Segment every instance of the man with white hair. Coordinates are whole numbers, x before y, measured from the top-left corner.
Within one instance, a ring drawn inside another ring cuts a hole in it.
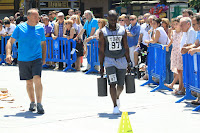
[[[196,36],[196,32],[193,28],[192,26],[192,22],[190,18],[188,17],[182,17],[180,21],[181,27],[183,34],[181,41],[181,52],[182,54],[186,53],[183,51],[185,51],[185,47],[189,46],[195,43]]]
[[[84,13],[84,15],[87,20],[85,23],[83,28],[80,32],[75,39],[76,40],[82,36],[85,31],[86,31],[87,38],[94,35],[95,32],[98,28],[98,23],[97,19],[95,19],[93,14],[90,10],[86,10]],[[84,72],[89,71],[87,70],[91,67],[88,65],[86,70],[82,71]]]

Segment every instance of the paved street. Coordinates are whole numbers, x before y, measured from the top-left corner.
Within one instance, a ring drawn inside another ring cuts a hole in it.
[[[16,100],[12,102],[4,101],[0,101],[0,107],[5,107],[0,109],[0,133],[45,133],[43,132],[54,133],[117,133],[120,122],[120,115],[112,115],[113,107],[110,96],[104,97],[97,97],[97,84],[96,80],[98,76],[96,75],[86,75],[81,72],[62,72],[47,70],[43,70],[42,79],[44,89],[43,98],[43,104],[45,111],[45,115],[38,115],[36,112],[32,113],[28,111],[29,105],[29,100],[25,87],[25,81],[19,81],[18,67],[14,66],[0,66],[0,88],[8,88],[10,95]],[[191,110],[195,107],[190,104],[190,100],[177,104],[174,102],[181,97],[172,96],[170,92],[166,91],[158,92],[150,92],[151,88],[147,86],[145,87],[140,87],[140,85],[146,81],[136,80],[136,94],[126,94],[124,90],[121,96],[121,111],[128,112],[133,131],[135,133],[181,133],[200,132],[200,128],[199,124],[200,120],[200,116],[199,112],[194,112]]]

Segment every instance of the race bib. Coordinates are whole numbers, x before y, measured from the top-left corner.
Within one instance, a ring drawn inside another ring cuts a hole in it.
[[[111,83],[118,81],[117,80],[116,74],[113,74],[109,75],[110,84]]]
[[[121,42],[122,38],[122,36],[109,36],[107,37],[109,44],[109,51],[115,51],[123,49],[122,48]]]

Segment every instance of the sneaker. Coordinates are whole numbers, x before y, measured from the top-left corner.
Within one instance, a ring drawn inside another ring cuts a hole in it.
[[[119,109],[120,107],[120,100],[118,99],[117,98],[116,103],[118,107]]]
[[[32,103],[31,101],[29,111],[35,111],[36,109],[36,105],[33,101]]]
[[[44,110],[42,105],[39,103],[37,103],[37,113],[40,114],[44,114]]]
[[[121,112],[118,107],[117,105],[115,108],[114,106],[113,114],[117,114],[116,115],[121,113]]]

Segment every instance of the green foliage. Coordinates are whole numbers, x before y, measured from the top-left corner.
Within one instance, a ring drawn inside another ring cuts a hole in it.
[[[191,0],[189,1],[190,7],[192,7],[198,9],[200,9],[200,0]]]
[[[126,7],[131,4],[132,0],[122,0],[122,3],[119,5],[122,7]]]

